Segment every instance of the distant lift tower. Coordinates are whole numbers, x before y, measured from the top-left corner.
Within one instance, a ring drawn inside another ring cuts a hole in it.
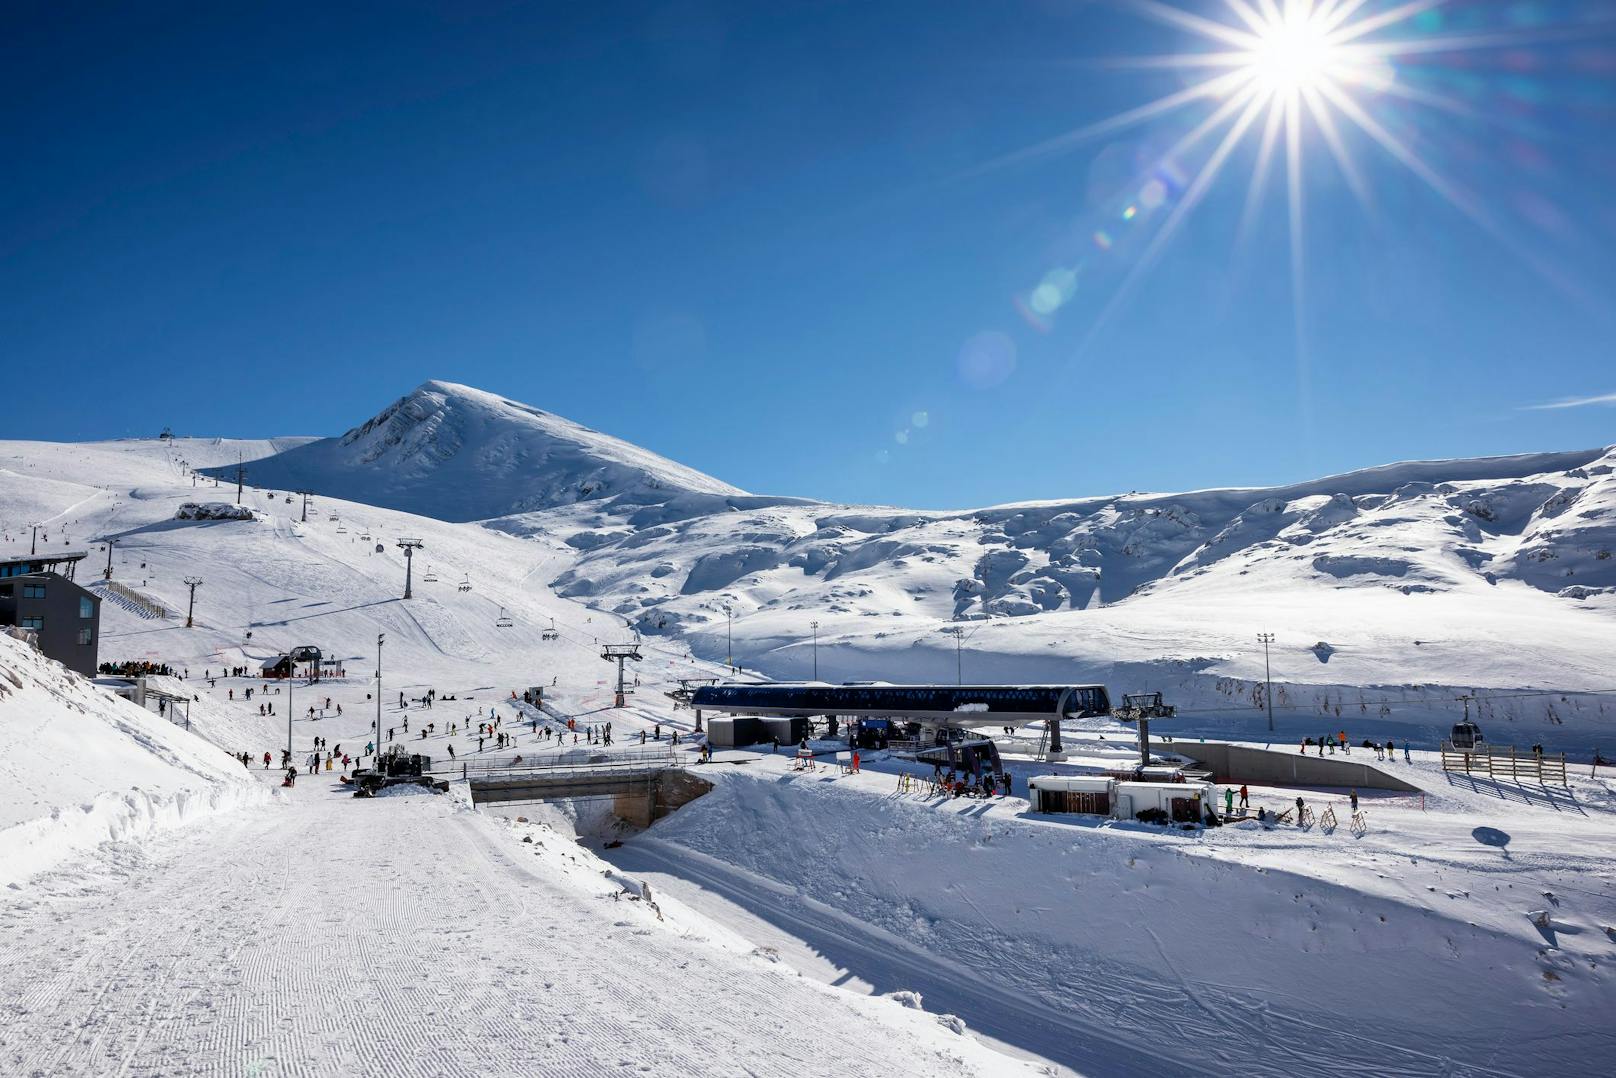
[[[1120,721],[1137,723],[1139,734],[1139,746],[1141,766],[1150,766],[1149,739],[1149,721],[1154,718],[1170,718],[1175,714],[1175,707],[1162,704],[1162,693],[1155,693],[1128,694],[1123,697],[1124,707],[1112,710],[1112,716]]]
[[[399,538],[396,544],[403,551],[406,558],[406,585],[403,597],[406,601],[412,598],[412,560],[414,550],[422,548],[424,544],[421,540],[414,538]]]
[[[637,662],[643,660],[638,642],[631,644],[609,644],[602,647],[601,657],[607,661],[616,661],[618,668],[614,707],[621,708],[626,706],[626,697],[632,690],[626,689],[624,661],[629,660]]]

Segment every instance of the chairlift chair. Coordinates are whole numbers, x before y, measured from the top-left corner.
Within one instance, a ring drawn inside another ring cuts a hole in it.
[[[469,580],[469,574],[467,574],[457,587],[458,591],[463,593],[472,591],[472,586]]]
[[[503,628],[510,628],[515,624],[506,612],[505,608],[501,605],[499,617],[495,620],[496,627]]]
[[[551,626],[541,633],[541,639],[545,641],[553,641],[559,639],[559,634],[555,627],[554,618],[551,618]]]
[[[433,572],[430,564],[428,564],[426,572],[422,580],[427,583],[435,583],[438,579],[434,572]]]
[[[345,526],[339,523],[339,524],[336,530],[336,534],[346,534],[347,530]]]

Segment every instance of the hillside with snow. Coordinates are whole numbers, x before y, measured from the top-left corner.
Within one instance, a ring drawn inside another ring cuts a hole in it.
[[[104,692],[79,675],[47,659],[22,640],[0,632],[0,789],[0,887],[12,885],[104,842],[133,839],[267,799],[267,791],[244,775],[242,766],[219,747],[142,708]]]
[[[351,440],[0,442],[0,555],[42,550],[89,550],[77,579],[102,596],[101,659],[169,663],[167,689],[192,695],[191,728],[118,700],[10,640],[0,639],[0,894],[1,988],[13,1003],[0,1030],[0,1069],[20,1073],[341,1073],[1170,1074],[1595,1074],[1611,1052],[1609,952],[1616,924],[1616,784],[1586,762],[1616,721],[1611,685],[1613,454],[1607,450],[1391,466],[1284,488],[1122,496],[939,513],[746,495],[625,445],[434,382],[369,427]],[[854,776],[825,759],[811,772],[764,748],[697,765],[695,718],[664,695],[689,678],[733,677],[812,675],[823,679],[1101,681],[1120,694],[1159,689],[1182,711],[1158,733],[1286,743],[1330,729],[1399,739],[1401,791],[1361,790],[1368,820],[1354,827],[1346,789],[1252,786],[1253,803],[1276,813],[1305,796],[1320,823],[1182,830],[1029,810],[1025,779],[1052,770],[1087,775],[1135,760],[1134,730],[1106,718],[1070,724],[1067,763],[1034,759],[1037,730],[995,731],[1016,789],[992,800],[933,796],[897,777],[915,765],[871,752]],[[454,769],[518,758],[554,766],[602,751],[589,729],[612,723],[615,752],[663,751],[714,789],[646,830],[603,818],[603,803],[471,809],[464,791],[356,800],[342,778],[380,721],[385,740]],[[1467,705],[1498,741],[1567,749],[1575,762],[1564,787],[1446,774],[1429,750]],[[340,666],[319,684],[221,676],[305,644]],[[1274,631],[1276,734],[1265,731],[1257,631]],[[619,709],[601,644],[634,641],[641,649]],[[406,602],[400,536],[421,540]],[[286,790],[273,760],[289,742],[300,778]],[[483,448],[527,445],[532,471]],[[316,449],[353,497],[322,485]],[[199,579],[195,624],[186,628],[187,578]],[[548,711],[512,698],[540,685]],[[380,462],[417,469],[403,485]]]
[[[469,521],[583,502],[627,513],[641,506],[678,504],[692,511],[752,500],[741,490],[630,444],[530,406],[462,385],[432,380],[337,438],[319,439],[250,463],[254,485],[309,490],[325,495],[452,521]],[[231,478],[230,468],[216,473]]]
[[[1272,631],[1277,704],[1291,710],[1413,716],[1440,726],[1468,690],[1608,688],[1608,638],[1616,627],[1616,455],[1611,448],[1478,459],[1393,464],[1282,487],[1094,497],[946,512],[851,506],[748,494],[602,434],[468,387],[432,381],[340,438],[313,442],[248,464],[254,479],[451,520],[469,520],[559,549],[542,574],[558,596],[613,613],[645,635],[684,641],[706,658],[738,661],[777,676],[847,679],[950,679],[969,665],[976,680],[1078,679],[1168,691],[1183,706],[1222,709],[1255,704],[1264,658],[1255,636]],[[1509,704],[1490,717],[1549,727],[1603,722],[1601,704],[1579,696],[1555,706]]]

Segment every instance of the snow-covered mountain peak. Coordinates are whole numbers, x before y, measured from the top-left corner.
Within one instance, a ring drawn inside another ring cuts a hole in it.
[[[719,500],[746,495],[740,489],[636,446],[545,411],[466,385],[430,380],[338,438],[323,439],[249,464],[249,474],[257,486],[308,488],[319,493],[455,521],[475,520],[581,503],[612,507],[660,504],[694,497]]]

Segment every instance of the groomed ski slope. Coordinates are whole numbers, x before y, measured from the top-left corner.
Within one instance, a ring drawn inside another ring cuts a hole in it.
[[[656,1074],[755,1075],[1034,1074],[1036,1069],[988,1050],[934,1014],[826,988],[765,957],[715,941],[703,918],[670,904],[660,916],[607,877],[594,857],[551,831],[529,845],[506,827],[449,798],[415,795],[359,803],[311,777],[284,799],[141,845],[109,847],[97,861],[41,878],[26,896],[0,903],[0,935],[7,957],[0,969],[0,1073],[23,1075],[487,1076]]]

